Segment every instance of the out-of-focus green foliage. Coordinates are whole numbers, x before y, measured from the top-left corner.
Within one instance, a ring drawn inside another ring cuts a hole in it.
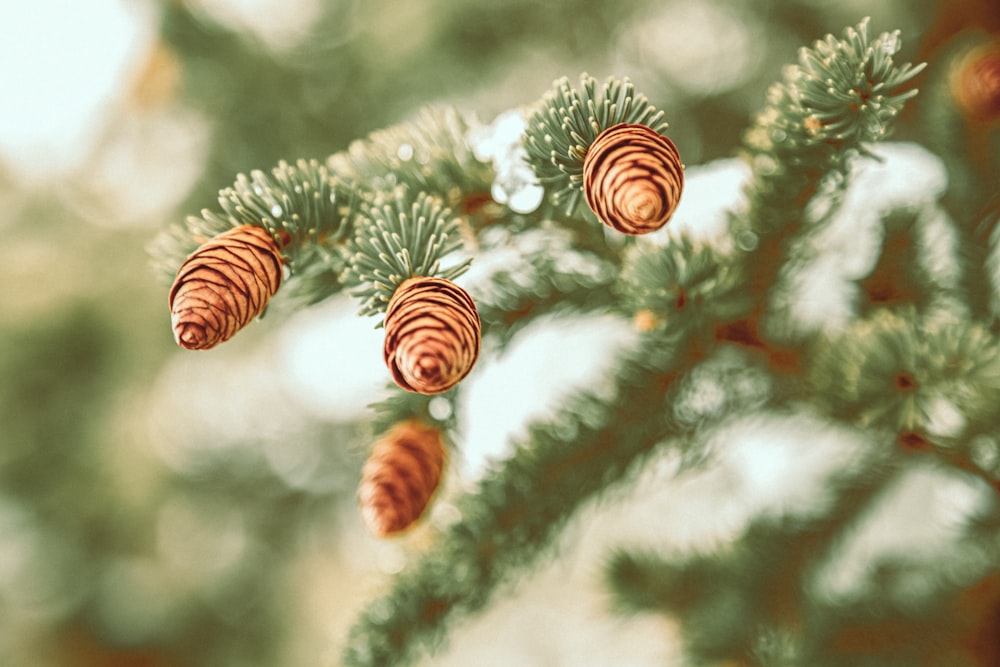
[[[146,245],[166,220],[150,220],[147,228],[127,230],[93,224],[95,213],[64,192],[21,190],[17,177],[0,168],[0,232],[0,530],[0,663],[16,666],[103,667],[116,665],[258,667],[331,664],[350,617],[316,620],[316,609],[344,606],[368,594],[370,582],[320,580],[351,559],[351,546],[340,541],[344,512],[350,512],[367,426],[294,410],[280,388],[230,385],[230,398],[253,428],[222,434],[197,426],[198,374],[171,344],[165,289],[147,269]],[[214,20],[193,2],[163,0],[158,41],[180,64],[180,84],[169,101],[199,110],[209,122],[209,148],[197,184],[164,215],[174,220],[217,203],[218,190],[232,184],[235,175],[301,158],[323,160],[372,132],[410,118],[425,104],[448,102],[480,114],[487,122],[498,112],[535,100],[561,75],[583,71],[630,76],[657,107],[668,109],[672,133],[690,165],[731,154],[770,82],[799,45],[856,20],[853,9],[802,0],[756,3],[720,0],[715,10],[752,18],[747,67],[735,84],[723,89],[682,87],[669,63],[671,48],[680,55],[686,35],[668,32],[654,41],[645,31],[682,3],[583,0],[531,1],[325,2],[307,37],[282,52]],[[878,27],[900,27],[915,46],[949,6],[895,1],[871,9]],[[205,367],[254,374],[260,355],[252,336],[230,356],[205,357]],[[167,377],[185,377],[191,395],[165,416],[157,412]],[[603,259],[586,255],[597,268],[586,273],[601,306],[611,301]],[[526,296],[511,284],[496,302],[537,301],[542,312],[558,301],[550,295]],[[707,42],[716,58],[727,59],[726,43]],[[159,440],[180,441],[168,455],[155,450]],[[574,277],[569,267],[545,267],[540,272]],[[899,137],[913,137],[904,116]],[[256,361],[240,362],[238,354],[249,351]]]

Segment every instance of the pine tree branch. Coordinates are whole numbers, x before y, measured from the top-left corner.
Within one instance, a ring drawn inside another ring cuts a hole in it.
[[[412,277],[436,277],[451,280],[465,272],[471,262],[471,257],[451,266],[443,267],[443,260],[463,246],[456,233],[458,222],[442,204],[440,198],[422,191],[414,193],[402,186],[389,192],[377,194],[370,206],[360,213],[354,236],[347,249],[349,263],[343,282],[355,288],[351,293],[362,301],[361,315],[383,314],[390,299],[401,283]]]
[[[613,289],[617,268],[612,262],[594,252],[576,246],[572,232],[556,225],[543,222],[536,227],[515,231],[502,227],[491,227],[480,232],[481,250],[466,278],[470,291],[475,295],[485,334],[502,346],[511,341],[517,333],[536,318],[543,315],[558,315],[561,310],[579,313],[612,308],[616,301]]]
[[[584,159],[588,149],[603,131],[615,125],[626,123],[647,125],[659,134],[666,130],[667,124],[663,119],[663,112],[655,109],[644,95],[637,93],[630,80],[609,77],[599,89],[595,78],[585,73],[580,76],[580,89],[573,89],[566,77],[555,81],[553,87],[540,102],[529,121],[524,143],[530,164],[555,205],[563,208],[567,216],[573,216],[577,213],[582,187]]]
[[[326,164],[335,175],[370,192],[388,192],[401,185],[414,192],[424,192],[439,197],[447,207],[463,215],[484,194],[489,194],[494,172],[490,165],[477,159],[469,143],[469,133],[481,126],[477,118],[450,106],[430,106],[422,109],[413,119],[373,132],[365,138],[355,141],[346,150],[330,155]]]
[[[281,291],[311,303],[333,295],[342,288],[338,277],[346,266],[343,248],[352,230],[353,212],[359,201],[357,193],[316,160],[299,160],[294,164],[282,161],[268,172],[257,170],[238,175],[233,185],[218,191],[219,211],[204,209],[199,216],[188,216],[182,225],[172,225],[157,237],[150,249],[157,271],[167,280],[172,280],[178,266],[201,244],[234,227],[251,225],[263,228],[277,240],[288,268],[296,279]]]
[[[623,362],[617,381],[615,400],[588,395],[579,396],[554,420],[534,425],[513,455],[484,478],[477,489],[456,501],[463,520],[449,528],[414,566],[396,579],[391,593],[371,605],[353,628],[344,661],[347,665],[403,665],[415,659],[419,643],[433,647],[443,636],[446,624],[461,615],[476,611],[486,604],[497,587],[539,558],[568,517],[587,499],[627,477],[629,471],[671,433],[663,407],[665,396],[685,357],[677,346],[663,347],[663,337],[652,336]]]
[[[765,628],[783,628],[791,622],[797,651],[807,644],[798,633],[797,620],[810,618],[810,610],[820,601],[811,598],[810,576],[823,549],[852,528],[888,486],[889,481],[903,469],[903,458],[891,455],[892,449],[871,447],[864,450],[864,460],[857,460],[828,479],[823,491],[824,505],[820,510],[799,509],[793,513],[765,514],[755,519],[736,542],[707,558],[700,554],[670,558],[649,552],[624,549],[613,555],[605,571],[618,608],[625,612],[656,611],[673,614],[683,623],[686,652],[699,664],[728,659],[739,660],[755,652]]]
[[[745,188],[747,209],[730,219],[730,229],[737,246],[750,252],[748,280],[760,296],[774,285],[793,240],[807,223],[806,207],[825,186],[834,204],[833,193],[844,191],[849,164],[857,155],[871,155],[868,145],[888,137],[893,119],[917,90],[904,88],[924,67],[894,64],[893,57],[901,47],[898,31],[869,38],[867,18],[854,27],[846,29],[842,40],[829,36],[800,51],[798,64],[786,68],[781,79],[768,89],[767,102],[744,136],[745,149],[751,168],[751,177]]]
[[[820,179],[828,173],[845,174],[848,163],[856,154],[868,154],[867,145],[889,136],[891,121],[916,93],[916,89],[900,90],[923,69],[923,65],[895,65],[893,57],[901,47],[898,31],[870,38],[866,18],[855,27],[846,29],[841,40],[831,35],[800,51],[798,64],[787,67],[781,80],[769,87],[766,106],[758,114],[744,137],[753,175],[747,190],[749,201],[749,229],[758,234],[779,231],[802,215],[802,210],[816,192]]]
[[[733,312],[735,279],[720,265],[721,257],[709,248],[692,249],[682,241],[675,249],[651,247],[627,254],[620,293],[634,293],[618,306],[625,312],[637,306],[659,307],[665,298],[669,313],[662,323],[648,329],[640,348],[629,353],[616,374],[617,385],[612,396],[580,394],[553,420],[531,426],[528,436],[506,462],[485,477],[478,488],[456,501],[463,520],[449,529],[420,561],[396,580],[393,592],[370,607],[355,626],[345,663],[355,665],[407,664],[419,643],[435,646],[451,617],[473,612],[485,605],[496,588],[538,559],[570,515],[588,500],[622,480],[653,448],[685,430],[667,417],[674,381],[703,359],[709,341],[703,340],[706,326]],[[677,289],[689,292],[691,302],[677,307]],[[642,291],[627,288],[637,280],[655,286]]]
[[[555,421],[534,426],[514,455],[481,482],[480,488],[458,500],[463,518],[410,570],[397,579],[393,591],[370,607],[354,628],[346,654],[347,665],[405,664],[414,657],[417,642],[433,645],[443,636],[447,620],[483,607],[496,587],[539,556],[568,516],[587,499],[625,477],[635,464],[670,433],[661,407],[666,393],[678,376],[703,357],[706,341],[688,342],[706,323],[724,324],[710,307],[732,282],[724,279],[712,285],[708,279],[718,259],[709,252],[689,266],[683,257],[663,262],[649,261],[633,277],[643,282],[658,271],[672,277],[666,295],[652,292],[641,298],[658,303],[670,299],[674,317],[645,338],[646,343],[621,366],[615,400],[583,395]],[[893,95],[885,88],[900,86],[920,68],[893,68],[890,57],[899,48],[894,36],[885,35],[869,44],[865,22],[839,42],[830,38],[802,55],[800,67],[787,73],[785,82],[774,87],[769,108],[758,118],[757,141],[752,141],[754,177],[749,187],[751,235],[772,232],[799,217],[825,174],[845,170],[845,154],[885,135],[885,123],[912,93]],[[563,189],[572,189],[572,171],[559,160],[582,161],[581,147],[600,130],[598,119],[620,113],[612,102],[599,114],[576,100],[564,82],[528,133],[528,138],[566,148],[564,157],[537,149],[539,164],[551,159],[553,181]],[[685,310],[688,289],[706,286],[704,321],[695,316],[699,309]],[[838,84],[817,92],[816,84],[824,75],[836,75]],[[759,245],[744,256],[748,266],[761,261]],[[603,98],[622,96],[620,90],[608,88]],[[683,298],[668,292],[681,285]],[[585,84],[585,97],[597,99]]]
[[[947,460],[973,460],[972,442],[993,432],[1000,414],[1000,346],[995,335],[978,323],[954,318],[950,313],[920,316],[909,309],[901,312],[881,310],[838,335],[826,337],[817,343],[806,372],[816,405],[826,410],[831,416],[867,427],[885,429],[895,434],[905,448],[936,450]]]

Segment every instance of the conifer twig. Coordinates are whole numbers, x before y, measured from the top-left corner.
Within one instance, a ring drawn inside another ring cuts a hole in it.
[[[563,207],[567,215],[574,216],[582,193],[584,160],[588,148],[604,130],[622,123],[646,125],[660,134],[668,127],[662,113],[650,104],[647,97],[636,92],[631,80],[610,77],[599,87],[596,79],[585,72],[580,78],[580,90],[574,89],[566,76],[554,82],[553,87],[545,96],[529,120],[524,141],[529,161],[539,180],[549,191],[555,204]]]
[[[283,258],[291,274],[306,279],[293,281],[282,290],[310,302],[316,302],[339,291],[341,285],[334,277],[346,268],[341,250],[352,231],[353,212],[359,201],[354,189],[331,174],[327,167],[314,160],[299,160],[293,164],[283,161],[269,171],[254,170],[248,175],[238,174],[234,184],[219,191],[218,198],[220,210],[203,209],[200,215],[188,216],[182,224],[169,227],[154,241],[150,251],[159,272],[170,279],[187,256],[204,242],[236,227],[247,225],[260,227],[279,240]]]
[[[470,257],[450,266],[443,266],[443,258],[463,247],[456,233],[458,223],[439,198],[423,192],[413,193],[406,188],[396,188],[391,193],[377,195],[375,201],[362,214],[349,248],[349,267],[344,281],[355,288],[352,294],[362,300],[361,316],[383,313],[397,287],[407,279],[419,276],[434,277],[452,280],[466,271],[471,263]]]
[[[579,394],[555,420],[532,426],[527,439],[503,465],[485,476],[477,491],[462,496],[458,501],[461,517],[413,567],[398,577],[390,594],[372,604],[355,625],[344,658],[348,665],[405,664],[415,657],[416,643],[437,644],[449,619],[482,608],[498,585],[539,556],[568,517],[584,502],[624,478],[644,455],[677,431],[667,420],[662,404],[679,376],[698,362],[705,343],[693,335],[701,318],[684,314],[648,331],[639,347],[618,368],[614,400]],[[752,234],[775,229],[761,221],[773,213],[781,223],[790,215],[799,215],[823,176],[843,166],[837,155],[886,136],[885,127],[872,128],[870,118],[891,118],[908,95],[894,96],[883,87],[904,83],[915,71],[894,69],[889,58],[899,47],[887,35],[869,43],[866,20],[839,42],[830,38],[815,48],[819,61],[803,54],[800,67],[774,88],[768,108],[759,116],[756,132],[765,136],[748,142],[754,153],[754,177],[750,189]],[[540,178],[575,207],[574,172],[586,151],[587,142],[602,130],[601,121],[637,113],[649,123],[658,124],[661,118],[621,84],[609,82],[599,99],[592,81],[585,78],[583,98],[563,81],[541,107],[526,139]],[[713,283],[708,270],[719,258],[705,252],[691,268],[678,256],[662,262],[640,257],[631,279],[642,279],[643,272],[665,272],[678,281],[674,287],[703,290],[707,320],[732,314],[730,307],[712,310],[713,299],[725,304],[731,278]],[[854,114],[857,132],[831,120],[835,135],[816,140],[816,127],[835,115],[815,116],[823,105],[806,106],[802,100],[812,94],[810,83],[825,72],[837,73],[844,91],[832,90],[829,98],[849,105],[858,70],[869,85],[871,109]],[[676,315],[677,295],[672,295],[649,292],[639,299],[656,303],[672,300]],[[788,138],[792,129],[802,136],[779,140],[777,128]]]
[[[671,434],[662,409],[664,394],[676,373],[673,366],[684,358],[672,348],[665,352],[659,337],[648,337],[646,344],[629,356],[618,373],[617,392],[613,402],[592,396],[578,396],[555,419],[534,425],[513,456],[483,479],[477,491],[466,494],[457,501],[462,520],[448,528],[412,568],[398,576],[390,593],[373,603],[354,626],[344,657],[345,665],[404,665],[415,659],[418,645],[436,646],[451,619],[483,608],[497,587],[540,556],[569,516],[588,498],[625,477],[635,464]]]
[[[844,175],[851,158],[858,153],[871,154],[866,145],[886,138],[890,134],[892,120],[917,90],[902,88],[923,70],[924,65],[896,64],[892,58],[902,48],[898,30],[870,38],[867,17],[856,26],[847,28],[840,40],[831,35],[800,51],[798,63],[785,68],[782,79],[768,89],[766,105],[756,116],[744,139],[753,175],[747,189],[749,208],[746,223],[750,234],[787,233],[786,225],[801,218],[803,209],[817,191],[821,180],[828,174]]]

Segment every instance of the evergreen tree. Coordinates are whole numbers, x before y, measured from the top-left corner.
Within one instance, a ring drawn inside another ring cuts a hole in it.
[[[678,474],[710,466],[732,431],[752,427],[753,418],[796,418],[851,442],[850,455],[828,467],[805,507],[759,511],[739,537],[717,549],[680,554],[624,544],[607,559],[606,582],[620,612],[662,613],[677,618],[690,665],[991,665],[1000,660],[997,582],[1000,389],[997,169],[1000,152],[991,129],[1000,118],[1000,46],[979,36],[947,72],[899,62],[900,33],[874,33],[865,21],[803,49],[774,85],[745,133],[742,154],[749,171],[740,205],[728,211],[726,233],[713,239],[670,227],[685,188],[684,146],[671,140],[668,119],[627,79],[559,79],[543,97],[486,125],[461,108],[430,106],[412,121],[378,130],[329,156],[252,171],[219,192],[218,204],[165,231],[153,250],[162,275],[170,280],[174,335],[184,348],[222,345],[278,299],[303,308],[345,292],[356,297],[360,316],[374,316],[385,334],[384,359],[393,394],[372,410],[373,450],[359,483],[366,520],[380,536],[409,530],[435,502],[442,469],[464,443],[454,406],[483,349],[499,354],[526,325],[552,314],[610,313],[634,326],[636,342],[613,353],[613,385],[568,395],[556,415],[532,424],[507,457],[453,501],[461,518],[434,534],[353,627],[343,660],[346,665],[410,664],[433,653],[463,619],[479,612],[550,554],[561,530],[581,509],[635,481],[651,461],[670,451],[682,461]],[[875,211],[878,255],[862,273],[842,279],[847,314],[826,326],[809,320],[797,291],[822,264],[827,235],[905,108],[913,104],[927,130],[927,145],[944,153],[953,179],[949,195]],[[868,562],[865,584],[840,595],[828,579],[850,541],[896,488],[931,469],[957,475],[982,499],[957,527],[947,549]],[[524,260],[521,274],[500,262],[479,270],[476,260],[510,247]],[[924,75],[936,104],[921,109],[915,82]],[[718,380],[721,367],[729,377],[757,377],[752,391]],[[702,380],[716,377],[714,399]]]

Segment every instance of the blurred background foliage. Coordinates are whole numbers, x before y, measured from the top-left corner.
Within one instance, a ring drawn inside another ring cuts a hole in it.
[[[335,324],[353,313],[353,305],[331,304],[311,313],[278,313],[211,354],[183,352],[172,342],[164,286],[149,269],[146,246],[169,221],[214,205],[216,194],[240,173],[301,157],[322,158],[374,130],[411,118],[422,105],[445,101],[477,113],[487,123],[504,110],[532,103],[561,75],[628,76],[666,115],[688,166],[733,155],[750,116],[798,47],[871,14],[874,30],[902,29],[905,60],[934,59],[968,31],[1000,29],[1000,11],[993,0],[930,1],[705,0],[506,0],[174,0],[96,3],[129,25],[128,41],[113,58],[81,72],[70,67],[80,53],[30,13],[49,11],[94,48],[125,38],[97,16],[91,4],[54,0],[47,3],[9,3],[0,14],[9,31],[26,34],[34,57],[5,50],[0,139],[0,546],[0,664],[15,666],[332,665],[351,616],[382,576],[400,569],[406,549],[397,542],[377,544],[361,532],[353,497],[367,437],[365,402],[378,393],[361,370],[322,356],[371,324]],[[99,65],[112,72],[107,91],[89,102],[78,97],[42,98],[38,92],[85,87]],[[896,137],[923,139],[905,119]],[[56,122],[73,124],[75,134],[56,133]]]

